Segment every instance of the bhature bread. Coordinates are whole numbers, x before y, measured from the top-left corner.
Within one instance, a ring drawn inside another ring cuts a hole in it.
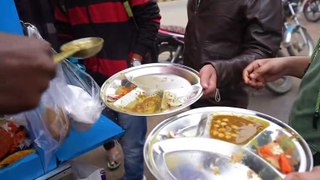
[[[45,123],[46,127],[54,139],[58,141],[59,142],[63,141],[67,136],[70,130],[70,121],[65,112],[62,108],[58,108],[54,109],[50,108],[46,108],[43,115],[43,119]]]

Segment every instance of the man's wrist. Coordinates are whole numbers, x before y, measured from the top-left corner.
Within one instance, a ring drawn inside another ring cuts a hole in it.
[[[131,63],[132,68],[133,67],[141,65],[141,60],[140,60],[136,58],[132,58]]]

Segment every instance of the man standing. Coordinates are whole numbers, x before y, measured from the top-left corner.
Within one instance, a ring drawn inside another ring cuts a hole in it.
[[[68,0],[64,1],[60,1],[60,7],[56,12],[55,16],[57,21],[56,25],[61,39],[66,41],[79,38],[94,36],[102,37],[105,43],[103,49],[97,56],[84,60],[84,64],[89,72],[100,86],[112,75],[133,65],[148,62],[147,54],[154,46],[155,41],[160,21],[159,9],[156,2],[151,0],[130,0],[129,4],[132,11],[133,15],[130,19],[130,13],[122,0],[89,0],[85,1],[75,0]],[[114,112],[117,118],[118,124],[126,130],[125,134],[120,141],[124,154],[124,159],[125,175],[123,179],[137,180],[141,180],[143,176],[144,163],[143,156],[143,149],[147,127],[145,117],[133,116]],[[110,152],[114,151],[113,155],[109,153],[109,159],[113,160],[117,159],[117,153],[111,148],[115,146],[109,143],[105,146]],[[110,168],[117,167],[116,162],[109,162]]]
[[[246,108],[248,104],[248,96],[243,88],[241,75],[243,70],[248,64],[256,59],[275,56],[279,49],[282,35],[282,8],[280,0],[216,0],[212,1],[208,0],[188,0],[187,10],[188,14],[188,22],[185,35],[185,41],[184,64],[195,69],[200,71],[201,83],[204,89],[204,96],[207,98],[199,100],[192,107],[200,107],[214,105],[233,106]],[[219,102],[213,97],[214,91],[216,95],[220,92],[221,96],[221,101]]]

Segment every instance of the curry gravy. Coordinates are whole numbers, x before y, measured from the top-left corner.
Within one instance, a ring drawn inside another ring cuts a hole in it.
[[[231,115],[214,115],[212,118],[210,130],[210,136],[213,138],[223,140],[232,143],[237,144],[241,144],[246,142],[252,138],[252,137],[260,132],[265,128],[268,126],[264,124],[257,121],[249,120],[242,117]]]

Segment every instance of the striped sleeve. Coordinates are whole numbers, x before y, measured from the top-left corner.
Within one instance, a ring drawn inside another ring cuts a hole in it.
[[[138,33],[134,48],[133,47],[133,52],[137,53],[141,55],[145,55],[148,50],[149,49],[153,49],[157,34],[160,24],[160,18],[161,20],[160,11],[157,2],[153,0],[131,0],[130,2],[134,16],[136,22],[138,26]]]
[[[62,44],[71,40],[73,40],[73,37],[71,31],[71,25],[70,25],[68,17],[66,13],[64,13],[62,8],[56,5],[54,13],[55,19],[55,28],[56,28],[58,33],[57,34],[59,40],[59,44]]]

